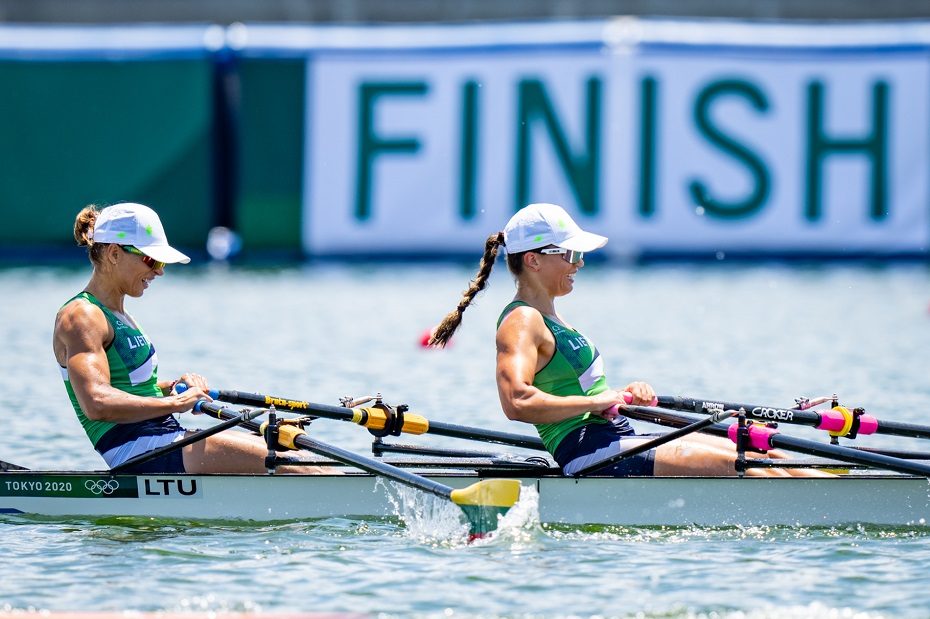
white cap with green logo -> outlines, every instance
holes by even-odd
[[[134,203],[120,203],[104,208],[97,216],[92,234],[93,241],[97,243],[113,243],[133,246],[154,260],[170,264],[191,262],[189,257],[170,246],[159,218],[155,211],[145,205]]]
[[[514,254],[553,245],[577,252],[589,252],[604,246],[607,242],[607,237],[587,232],[580,228],[562,207],[553,204],[537,203],[522,208],[512,217],[503,230],[506,253]]]

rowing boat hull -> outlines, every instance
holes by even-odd
[[[523,486],[536,489],[540,522],[550,523],[661,526],[778,525],[831,526],[851,523],[902,526],[925,526],[930,517],[930,483],[923,477],[853,475],[837,478],[587,478],[580,480],[554,476],[520,477]],[[115,476],[83,473],[20,471],[0,473],[0,513],[79,517],[142,516],[162,518],[269,521],[274,520],[297,520],[346,516],[372,517],[397,516],[397,488],[368,474],[277,476],[253,475],[205,475]],[[451,487],[464,487],[481,479],[474,473],[453,473],[428,476]]]

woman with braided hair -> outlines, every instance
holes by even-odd
[[[561,207],[551,204],[530,204],[516,213],[502,231],[488,236],[478,272],[456,308],[439,325],[429,343],[442,348],[460,325],[463,312],[486,284],[501,246],[505,247],[507,264],[516,281],[516,295],[500,314],[496,336],[497,358],[497,385],[502,408],[507,418],[534,424],[546,447],[568,476],[589,465],[648,440],[651,436],[637,435],[627,419],[617,413],[616,406],[630,399],[633,405],[650,405],[656,396],[649,383],[632,381],[621,390],[609,388],[601,355],[593,343],[556,312],[555,299],[572,292],[577,274],[584,265],[583,254],[604,247],[608,238],[582,230]],[[693,434],[619,462],[597,473],[612,476],[735,475],[736,449],[731,442],[723,438]],[[746,474],[756,476],[822,476],[827,474],[812,470],[752,468]],[[784,458],[784,454],[771,451],[765,457]]]

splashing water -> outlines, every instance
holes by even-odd
[[[439,545],[462,543],[468,532],[468,527],[461,519],[461,511],[455,504],[396,482],[379,479],[377,484],[384,487],[388,499],[392,505],[392,513],[405,524],[407,535],[420,543]]]
[[[508,512],[499,518],[497,530],[491,535],[475,541],[476,544],[505,543],[517,547],[531,543],[543,534],[539,516],[539,495],[535,486],[525,486],[521,486],[519,500]]]
[[[451,502],[398,483],[378,479],[378,485],[383,487],[392,506],[392,513],[405,524],[407,535],[420,543],[439,545],[457,545],[466,543],[469,527],[463,520],[461,508]],[[527,542],[541,532],[538,507],[539,496],[535,486],[522,486],[518,502],[499,519],[497,530],[492,534],[474,542],[484,544],[492,543],[496,540],[505,540],[511,543]]]

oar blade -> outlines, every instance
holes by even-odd
[[[474,539],[483,537],[497,528],[499,516],[506,514],[516,503],[520,495],[520,481],[511,479],[490,479],[481,481],[464,488],[453,490],[449,498],[461,508],[469,523],[469,538]]]

